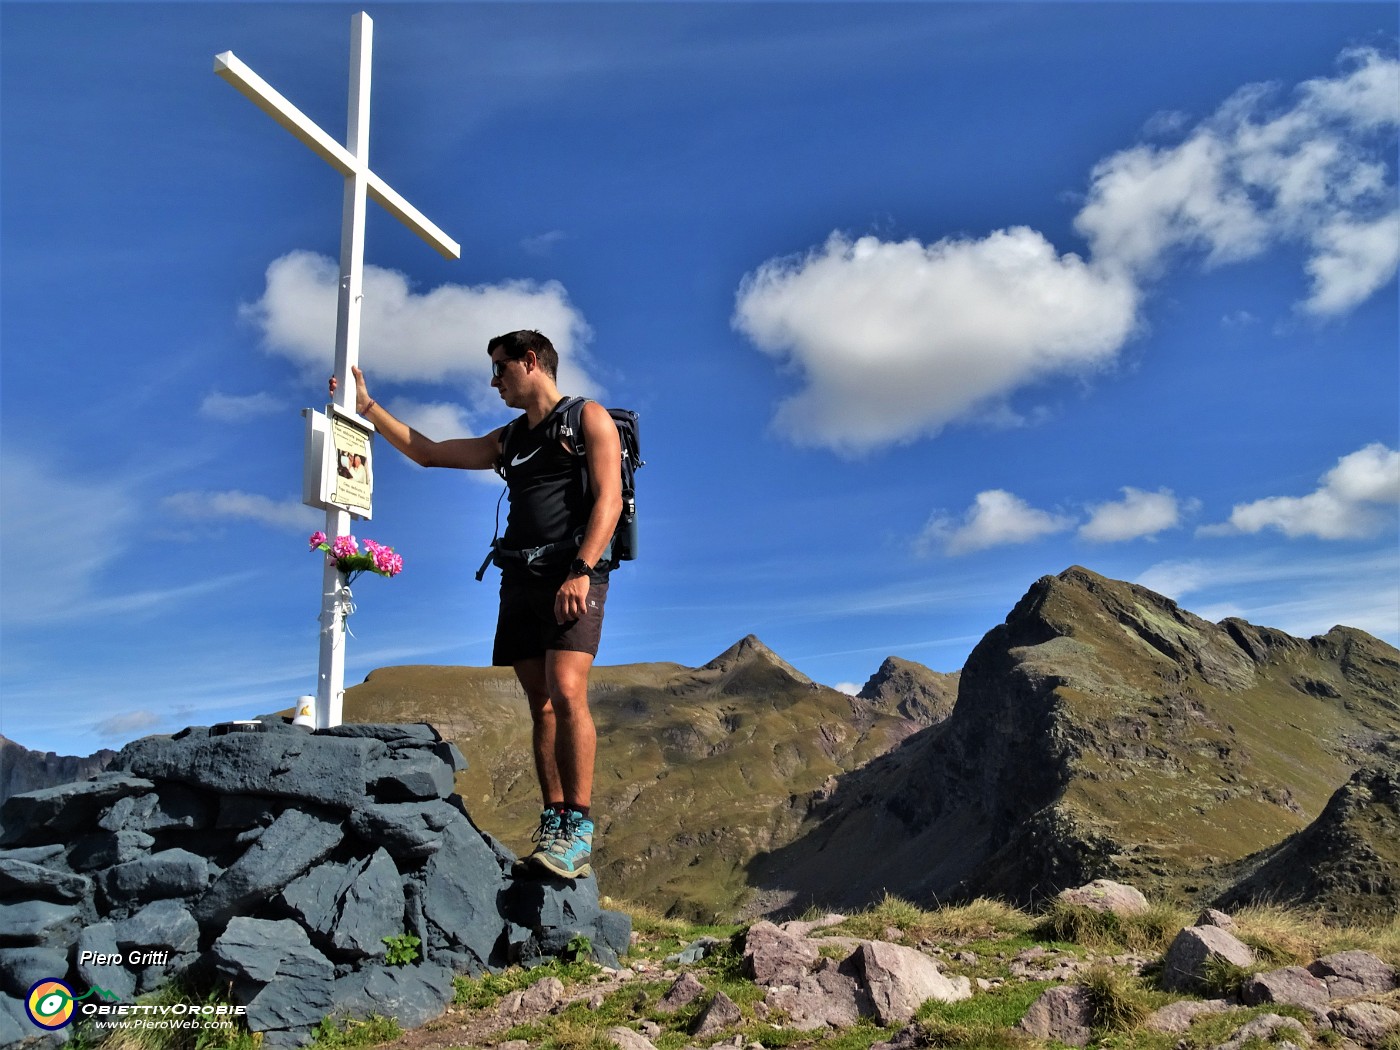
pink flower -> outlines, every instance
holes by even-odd
[[[332,555],[338,559],[351,557],[359,552],[358,543],[353,535],[337,536],[332,547]]]
[[[375,571],[386,576],[393,576],[402,570],[403,562],[402,557],[395,553],[390,547],[366,541],[366,546],[372,550]]]
[[[317,550],[320,546],[326,542],[327,538],[326,534],[322,531],[318,530],[311,535],[309,539],[311,551]]]

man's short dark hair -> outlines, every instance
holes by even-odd
[[[487,345],[488,356],[493,355],[498,348],[502,349],[507,358],[516,359],[524,357],[527,352],[533,351],[542,369],[552,378],[557,378],[558,354],[549,339],[537,331],[531,330],[520,330],[493,338]]]

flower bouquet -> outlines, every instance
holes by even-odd
[[[386,577],[393,577],[403,570],[403,558],[391,548],[369,539],[364,540],[365,551],[361,552],[356,537],[343,534],[330,543],[325,532],[317,531],[310,536],[310,551],[323,551],[334,560],[341,572],[345,574],[347,585],[367,570]]]

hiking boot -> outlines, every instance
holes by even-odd
[[[563,813],[552,807],[547,807],[541,812],[539,825],[531,836],[531,840],[536,844],[531,854],[517,862],[517,867],[523,867],[543,852],[547,851],[551,848],[563,825]]]
[[[549,845],[531,854],[528,860],[557,876],[568,879],[584,878],[591,874],[591,850],[594,825],[591,820],[572,810],[563,814],[561,824]]]

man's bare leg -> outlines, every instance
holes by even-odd
[[[555,771],[563,792],[563,801],[571,807],[587,809],[591,804],[596,748],[596,730],[588,704],[588,680],[594,657],[588,653],[569,651],[549,651],[545,658],[545,674],[553,719]]]
[[[528,700],[532,723],[532,748],[535,767],[544,806],[558,805],[565,801],[556,754],[557,741],[556,718],[547,681],[545,657],[517,661],[514,665],[514,670]]]

